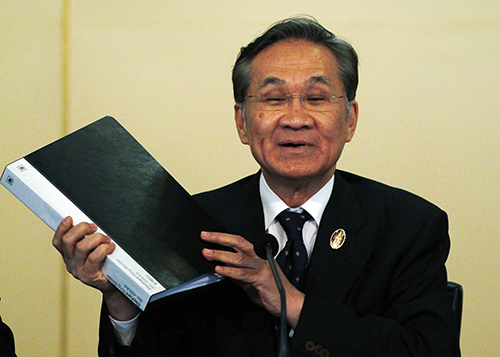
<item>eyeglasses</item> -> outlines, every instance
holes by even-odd
[[[313,111],[323,112],[332,110],[337,102],[337,99],[345,98],[345,95],[341,96],[321,95],[314,94],[309,95],[305,94],[289,94],[285,95],[275,94],[263,94],[261,95],[250,95],[245,97],[245,102],[251,103],[255,104],[257,110],[268,111],[277,111],[286,109],[291,105],[293,97],[299,97],[304,108]]]

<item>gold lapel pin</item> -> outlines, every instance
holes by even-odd
[[[330,247],[335,250],[341,248],[344,243],[346,239],[346,234],[344,230],[342,229],[338,229],[331,235],[330,242]]]

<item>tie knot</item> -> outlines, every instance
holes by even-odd
[[[302,240],[302,229],[305,222],[311,220],[312,218],[308,212],[304,210],[300,213],[294,212],[287,210],[283,210],[276,218],[286,232],[288,239],[297,239]]]

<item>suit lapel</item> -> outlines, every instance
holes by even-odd
[[[318,234],[311,259],[305,291],[306,295],[310,293],[319,296],[327,296],[342,301],[345,297],[353,283],[371,254],[372,249],[369,236],[362,229],[366,224],[367,218],[350,184],[342,176],[337,170],[333,192],[322,217]],[[345,242],[339,249],[331,249],[330,244],[330,238],[333,232],[340,228],[344,229],[346,236]]]
[[[260,173],[251,176],[249,180],[243,183],[238,189],[238,194],[232,197],[231,201],[228,202],[222,223],[229,233],[241,235],[246,239],[253,243],[255,238],[264,231],[264,215],[259,190],[259,181]]]

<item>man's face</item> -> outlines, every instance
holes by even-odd
[[[352,139],[356,127],[358,111],[357,103],[353,100],[349,118],[347,118],[347,106],[345,98],[334,100],[333,108],[325,112],[319,112],[306,109],[301,103],[300,97],[293,97],[291,106],[279,111],[258,111],[254,102],[248,101],[245,108],[246,119],[245,123],[241,106],[235,105],[235,116],[238,132],[242,143],[250,145],[253,156],[260,165],[266,179],[293,180],[318,180],[324,183],[333,175],[338,160],[345,144]],[[310,94],[318,91],[330,93],[336,96],[344,95],[344,88],[338,74],[338,65],[334,55],[326,47],[302,40],[280,41],[260,52],[251,64],[251,82],[247,95],[271,93],[284,94]]]

